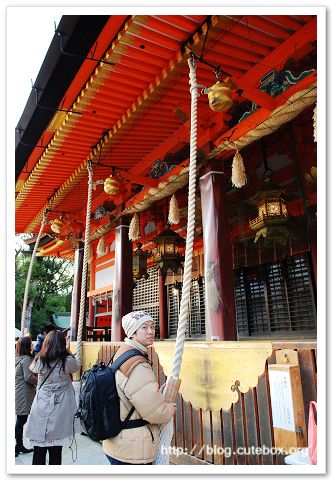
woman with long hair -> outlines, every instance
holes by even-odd
[[[19,339],[16,344],[15,373],[15,407],[16,413],[15,436],[16,441],[15,452],[15,457],[20,453],[27,453],[32,452],[32,449],[25,448],[23,444],[23,428],[28,418],[33,400],[34,400],[37,381],[36,375],[31,372],[29,368],[32,361],[32,342],[30,336],[26,336]]]
[[[74,435],[74,414],[77,408],[75,399],[75,395],[71,380],[71,374],[79,370],[81,366],[66,347],[66,339],[61,331],[56,330],[48,333],[45,338],[40,353],[31,364],[30,370],[38,374],[37,393],[33,402],[25,433],[26,440],[29,446],[33,446],[33,465],[45,465],[47,450],[49,454],[49,465],[60,465],[62,458],[62,446],[71,446]]]

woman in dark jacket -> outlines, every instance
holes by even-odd
[[[49,465],[61,465],[62,447],[71,445],[74,434],[74,414],[77,408],[74,391],[71,380],[71,374],[79,370],[81,366],[74,357],[66,348],[66,339],[61,331],[52,331],[45,337],[40,354],[36,357],[30,366],[30,370],[38,375],[37,393],[33,402],[25,433],[26,446],[34,446],[33,465],[45,465],[47,450],[49,454]]]
[[[29,368],[32,361],[32,342],[30,337],[26,336],[19,339],[16,345],[15,374],[15,407],[17,418],[15,428],[15,437],[16,441],[15,452],[15,457],[20,453],[28,453],[33,451],[23,446],[23,429],[24,425],[27,421],[35,394],[37,381],[36,375],[31,372]]]

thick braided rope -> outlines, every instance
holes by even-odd
[[[195,214],[196,161],[197,153],[197,99],[199,95],[197,90],[199,87],[196,82],[196,62],[191,57],[188,61],[190,71],[189,78],[191,97],[191,115],[190,156],[189,178],[188,199],[188,214],[187,235],[185,256],[183,286],[175,350],[171,377],[178,378],[180,373],[185,337],[185,332],[187,325],[191,284],[193,246],[194,240]],[[158,452],[153,464],[164,465],[169,464],[169,448],[172,440],[174,428],[172,419],[169,423],[161,425],[159,429]]]
[[[77,338],[77,343],[76,358],[79,363],[81,363],[81,348],[83,328],[85,317],[86,288],[87,280],[88,262],[90,242],[90,221],[92,198],[93,181],[92,180],[92,166],[90,162],[88,162],[87,167],[89,176],[88,185],[88,190],[87,207],[86,214],[85,237],[84,247],[83,262],[83,267],[81,288],[80,305],[79,318]]]
[[[196,177],[197,138],[197,106],[199,93],[198,92],[199,87],[196,82],[196,66],[194,61],[191,57],[188,61],[190,71],[189,78],[191,97],[191,123],[190,146],[189,186],[188,189],[188,215],[187,234],[185,255],[183,284],[179,318],[173,364],[171,376],[175,378],[179,377],[181,367],[183,350],[185,339],[185,331],[187,326],[191,285],[193,248],[194,240],[195,216],[195,199]]]
[[[282,125],[290,121],[310,105],[316,102],[317,94],[317,87],[315,83],[307,88],[297,92],[290,97],[285,104],[278,107],[272,111],[269,117],[236,140],[229,142],[224,142],[211,152],[208,156],[209,160],[224,151],[237,149],[241,150],[241,149],[262,137],[270,134],[278,129]],[[251,120],[249,116],[247,120]]]
[[[25,287],[24,297],[23,302],[21,320],[21,336],[23,336],[25,332],[26,324],[26,314],[28,299],[29,288],[31,279],[33,265],[36,254],[39,244],[42,233],[47,220],[47,213],[44,213],[40,228],[35,244],[33,252],[31,258],[27,276]]]

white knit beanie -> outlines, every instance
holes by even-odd
[[[128,338],[131,338],[134,333],[138,330],[141,325],[148,321],[154,321],[150,314],[146,312],[142,311],[135,311],[127,314],[122,318],[122,326]]]

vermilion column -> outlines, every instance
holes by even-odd
[[[77,334],[79,319],[80,303],[81,289],[82,279],[83,263],[83,259],[84,247],[82,242],[79,242],[79,245],[75,252],[74,273],[74,281],[72,293],[71,310],[71,328],[70,341],[77,341]]]
[[[159,319],[160,339],[168,339],[168,320],[167,297],[167,289],[165,285],[165,275],[162,274],[161,269],[158,272],[158,277],[159,299]]]
[[[113,285],[112,317],[111,338],[112,342],[122,341],[124,338],[124,333],[121,324],[121,320],[124,315],[132,311],[133,293],[132,253],[132,246],[129,240],[128,235],[129,227],[127,218],[121,218],[121,224],[115,230],[115,269]]]
[[[233,278],[232,255],[229,230],[227,200],[226,193],[226,181],[223,173],[212,171],[201,177],[200,182],[203,228],[204,262],[205,290],[206,336],[207,340],[236,340],[237,336]]]

